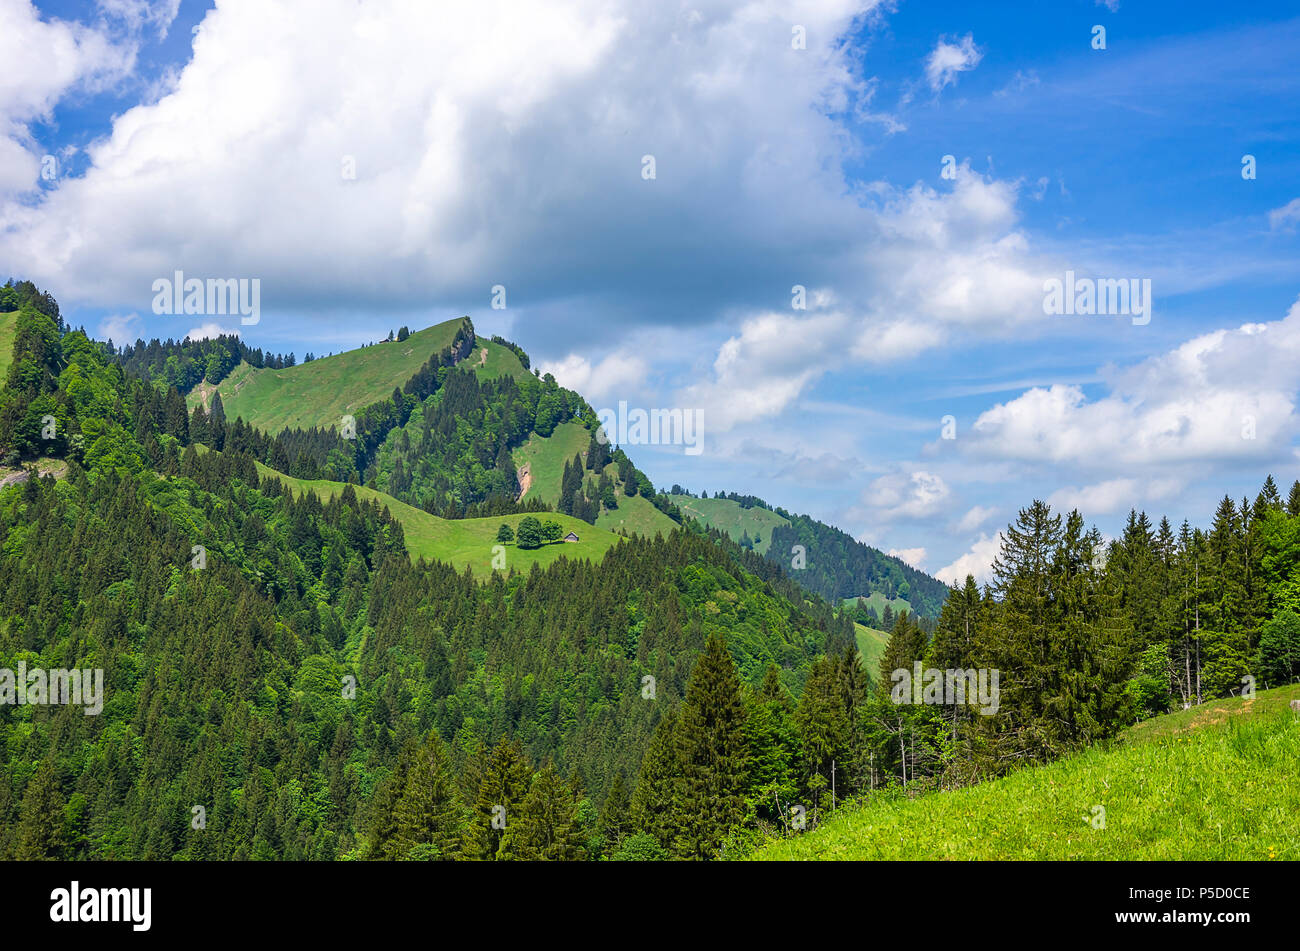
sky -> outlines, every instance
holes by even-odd
[[[1108,537],[1120,532],[1130,507],[1206,526],[1223,494],[1254,497],[1269,472],[1285,490],[1300,474],[1300,69],[1300,9],[1292,2],[1221,3],[1088,0],[987,4],[862,0],[619,3],[605,0],[423,2],[123,0],[0,3],[0,271],[52,291],[70,323],[114,342],[232,332],[272,352],[331,353],[467,313],[481,334],[502,333],[594,406],[698,410],[705,436],[700,453],[675,444],[626,447],[657,486],[746,493],[824,520],[947,581],[987,574],[1003,528],[1034,498],[1080,511]],[[154,314],[154,283],[181,270],[187,277],[259,280],[260,319]],[[1133,281],[1151,295],[1144,315],[1049,313],[1049,289],[1072,273],[1077,281]]]

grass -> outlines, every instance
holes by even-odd
[[[874,681],[878,676],[879,659],[884,652],[890,636],[885,632],[854,622],[856,643],[865,668]]]
[[[1288,709],[1289,700],[1300,698],[1300,685],[1260,692],[1254,700],[1226,699],[1136,725],[1108,747],[1096,746],[1050,765],[1023,769],[1004,778],[963,789],[909,798],[897,791],[874,795],[863,806],[843,809],[812,832],[766,844],[753,857],[761,860],[862,859],[1231,860],[1300,859],[1300,716]],[[1104,807],[1104,827],[1095,826],[1098,807]]]
[[[597,527],[613,531],[623,531],[630,535],[637,535],[653,538],[657,533],[666,536],[680,526],[657,508],[647,499],[641,496],[625,497],[620,492],[617,497],[618,509],[603,511],[596,520]]]
[[[451,344],[461,321],[452,320],[415,332],[402,342],[387,342],[318,359],[283,370],[259,369],[242,363],[215,388],[220,394],[228,419],[239,417],[256,427],[274,435],[285,428],[336,427],[344,415],[356,413],[369,404],[390,396],[394,388],[402,387],[430,357]],[[472,365],[481,377],[527,374],[512,350],[481,338],[462,365]],[[213,387],[203,383],[189,394],[187,402],[191,409],[201,401],[208,405]],[[481,351],[488,350],[487,364],[480,364]]]
[[[513,458],[518,469],[528,464],[531,477],[530,487],[524,498],[539,498],[548,505],[555,506],[559,499],[564,465],[576,454],[586,453],[590,440],[590,432],[581,423],[570,421],[556,426],[550,437],[542,437],[534,432],[525,444],[514,451]]]
[[[18,311],[0,313],[0,381],[7,379],[7,372],[12,362],[13,348],[16,339],[17,321]]]
[[[500,524],[506,523],[516,530],[524,514],[476,519],[448,520],[432,515],[381,492],[362,486],[352,486],[359,498],[380,503],[402,524],[408,550],[413,560],[421,558],[446,562],[462,569],[468,566],[478,578],[492,574],[493,549]],[[545,567],[562,557],[599,561],[619,540],[618,536],[569,516],[557,513],[540,513],[535,517],[560,523],[565,533],[572,531],[581,539],[576,543],[553,543],[534,550],[522,550],[512,543],[505,546],[507,570],[529,571],[534,563]],[[306,480],[289,477],[258,463],[259,475],[279,478],[296,495],[310,491],[327,500],[343,491],[345,484],[326,480]]]
[[[778,526],[789,525],[789,520],[767,509],[756,507],[745,509],[736,501],[727,499],[699,499],[683,495],[672,495],[671,499],[682,511],[685,516],[697,519],[710,527],[724,532],[733,540],[739,542],[747,532],[752,540],[757,534],[762,540],[753,547],[757,553],[766,554],[771,542],[772,530]]]

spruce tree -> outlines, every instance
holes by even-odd
[[[743,704],[735,665],[721,635],[711,635],[691,674],[676,733],[677,756],[682,773],[674,804],[677,827],[672,850],[682,858],[707,859],[716,856],[726,835],[744,818],[744,796],[747,774]]]
[[[407,775],[404,793],[397,807],[397,832],[387,845],[388,857],[399,859],[417,857],[451,859],[456,856],[464,823],[464,812],[459,798],[447,748],[435,729],[430,734],[416,755]]]
[[[500,858],[523,861],[574,861],[583,856],[577,816],[577,804],[573,791],[547,761],[533,778],[528,792],[510,820],[500,848]]]
[[[517,740],[512,742],[502,738],[493,749],[484,768],[472,815],[463,833],[461,851],[466,858],[492,860],[497,858],[503,836],[530,786],[532,771]]]

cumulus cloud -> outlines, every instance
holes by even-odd
[[[807,311],[767,312],[751,318],[719,349],[712,378],[691,388],[687,398],[718,406],[716,425],[721,429],[777,415],[821,377],[851,361],[873,365],[905,360],[951,342],[960,334],[998,338],[1037,332],[1046,326],[1042,318],[1042,286],[1046,277],[1059,272],[1059,266],[1030,252],[1028,239],[1018,226],[1018,183],[985,179],[962,163],[950,192],[942,193],[921,184],[902,190],[879,184],[872,191],[878,201],[863,224],[868,234],[847,252],[835,294],[810,288]]]
[[[922,519],[939,513],[951,490],[939,475],[922,470],[915,471],[890,473],[879,477],[871,483],[863,496],[863,501],[876,512],[878,517],[883,520],[898,518]]]
[[[238,327],[222,325],[214,321],[208,321],[189,330],[185,336],[192,340],[211,339],[223,335],[239,335]]]
[[[1125,511],[1147,501],[1157,501],[1175,496],[1184,487],[1184,481],[1176,479],[1141,480],[1134,478],[1116,478],[1081,487],[1071,486],[1064,487],[1051,494],[1047,500],[1053,509],[1065,511],[1077,509],[1087,517]]]
[[[1003,537],[1001,532],[991,536],[983,534],[972,545],[969,550],[950,564],[936,571],[934,576],[947,584],[963,584],[967,575],[973,575],[977,583],[984,584],[992,580],[992,565],[1000,551]]]
[[[924,565],[927,554],[926,547],[912,547],[914,548],[898,549],[891,548],[886,554],[900,559],[910,566],[919,570],[924,570]]]
[[[809,314],[769,312],[746,320],[738,333],[723,342],[712,365],[712,379],[683,387],[679,400],[684,407],[703,407],[712,432],[724,432],[739,424],[763,419],[780,413],[804,391],[808,384],[840,361],[840,339],[851,325],[850,317],[839,311]]]
[[[998,458],[1077,466],[1097,472],[1125,467],[1277,457],[1300,430],[1296,409],[1300,355],[1300,304],[1298,300],[1281,321],[1212,331],[1127,369],[1103,371],[1110,392],[1091,400],[1078,385],[1037,386],[1009,402],[996,405],[978,416],[967,444],[974,452]]]
[[[132,313],[123,315],[116,314],[108,316],[101,320],[97,328],[97,332],[100,339],[113,341],[116,346],[133,343],[137,339],[141,326],[141,322],[138,314]]]
[[[607,400],[624,397],[644,383],[648,370],[647,362],[638,356],[616,351],[593,363],[586,357],[572,353],[560,360],[539,363],[539,369],[542,374],[551,373],[562,386],[579,392],[594,405]]]
[[[965,533],[973,531],[981,526],[996,514],[996,510],[990,507],[976,505],[969,509],[958,522],[956,526],[957,531]]]
[[[73,303],[144,307],[152,280],[179,268],[193,275],[261,277],[264,308],[427,306],[430,300],[482,309],[494,284],[507,286],[511,310],[551,307],[576,327],[583,302],[668,322],[708,321],[740,298],[757,298],[754,273],[779,273],[794,254],[815,265],[827,245],[861,232],[862,209],[845,195],[843,125],[864,88],[851,49],[839,41],[880,0],[826,0],[810,7],[768,0],[678,6],[589,0],[442,3],[433,17],[425,0],[394,0],[381,8],[346,0],[219,4],[204,19],[170,95],[125,111],[88,151],[89,169],[32,205],[13,203],[0,208],[0,257]],[[808,48],[791,51],[789,23],[807,27]],[[656,178],[641,177],[645,154],[656,158]],[[311,22],[311,42],[302,42],[302,23]]]
[[[932,90],[938,92],[946,86],[955,82],[957,73],[972,70],[978,65],[984,53],[975,46],[973,34],[969,33],[964,37],[958,38],[953,42],[942,36],[926,60],[925,71],[927,80]]]
[[[28,129],[31,122],[48,119],[59,99],[74,89],[96,90],[123,77],[134,64],[135,47],[117,43],[103,30],[59,20],[43,21],[39,12],[28,0],[3,0],[0,4],[0,61],[3,65],[4,79],[0,84],[0,197],[36,188],[42,160]]]

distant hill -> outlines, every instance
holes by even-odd
[[[243,361],[216,386],[201,382],[186,398],[190,410],[201,403],[208,408],[214,391],[220,393],[227,418],[241,417],[248,423],[273,435],[286,428],[337,427],[343,415],[354,414],[403,386],[435,354],[452,344],[462,321],[457,318],[417,331],[402,341],[388,341],[299,364],[284,369],[256,368]],[[482,338],[475,338],[471,352],[461,361],[482,378],[529,375],[512,349]]]
[[[744,544],[747,538],[753,551],[766,555],[770,548],[773,531],[779,526],[789,526],[790,520],[768,508],[757,506],[743,506],[741,502],[727,498],[698,498],[688,495],[677,494],[669,496],[686,516],[697,519],[706,525],[724,532],[737,543]]]
[[[860,542],[839,529],[803,515],[794,515],[751,496],[704,498],[677,491],[668,497],[684,514],[722,532],[738,543],[749,541],[752,549],[783,565],[789,574],[804,587],[835,603],[867,597],[880,616],[887,600],[895,613],[904,608],[929,618],[936,618],[948,593],[947,585],[898,559]],[[803,568],[796,567],[794,546],[803,547]]]

